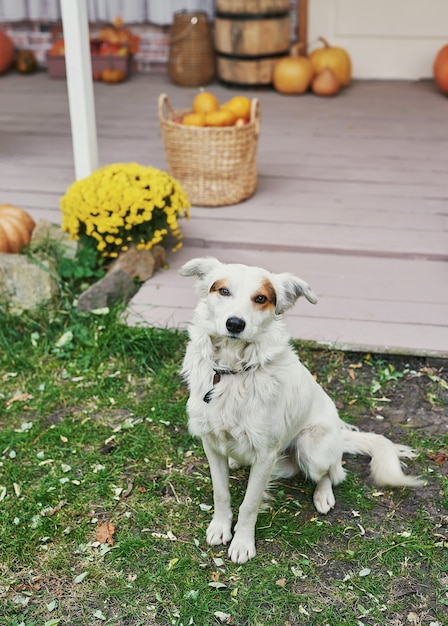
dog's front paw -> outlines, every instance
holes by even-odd
[[[327,514],[335,505],[335,498],[330,484],[330,488],[321,488],[317,487],[313,495],[313,501],[316,509],[319,513],[323,514]]]
[[[209,525],[206,532],[206,539],[208,544],[214,546],[223,544],[226,545],[229,543],[232,538],[231,527],[230,521],[225,521],[217,519],[213,519]]]
[[[253,539],[241,538],[240,539],[236,534],[230,545],[228,553],[229,557],[233,562],[238,564],[242,564],[248,561],[253,558],[256,554],[255,543]]]

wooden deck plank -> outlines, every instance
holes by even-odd
[[[384,299],[361,300],[353,298],[344,298],[327,295],[318,299],[318,305],[305,312],[307,317],[323,319],[347,320],[397,324],[401,323],[418,326],[437,326],[441,328],[448,327],[448,303],[420,302],[396,302]],[[190,286],[180,287],[176,285],[176,288],[163,286],[163,306],[173,308],[192,310],[196,302],[196,298]],[[133,305],[144,305],[161,299],[158,286],[154,285],[142,291],[133,298]],[[296,314],[300,317],[304,315],[303,303],[299,303],[299,312]],[[288,317],[296,316],[295,312],[289,312]]]
[[[274,252],[221,248],[207,249],[195,247],[185,247],[176,253],[170,255],[170,266],[168,271],[159,271],[151,280],[144,284],[136,298],[144,298],[148,290],[156,292],[166,289],[179,290],[184,301],[185,295],[181,290],[190,288],[190,282],[179,275],[178,270],[184,262],[193,257],[206,256],[216,256],[224,263],[242,263],[262,266],[273,272],[289,271],[301,277],[309,283],[317,295],[321,305],[323,297],[339,298],[343,301],[350,300],[355,292],[358,301],[382,302],[383,306],[376,307],[381,312],[385,302],[400,303],[410,307],[417,303],[448,305],[448,289],[442,287],[448,276],[448,268],[446,262],[427,262],[423,263],[419,260],[411,260],[362,257],[354,259],[343,255],[326,255],[314,253],[297,253],[293,255],[287,252]],[[347,311],[354,314],[356,308],[348,306]],[[448,317],[443,320],[448,326]],[[153,302],[152,296],[148,296],[149,301]]]
[[[292,223],[278,223],[255,221],[249,218],[238,221],[238,228],[235,228],[235,222],[221,220],[217,229],[216,220],[203,218],[200,222],[191,220],[182,227],[187,245],[195,245],[199,242],[208,247],[218,246],[222,242],[231,242],[233,248],[262,248],[271,250],[285,248],[291,251],[313,250],[346,252],[351,251],[357,255],[370,254],[398,257],[423,257],[437,259],[448,259],[448,233],[435,229],[424,231],[413,229],[401,229],[399,238],[395,229],[368,227],[333,223],[330,230],[328,224]]]
[[[431,326],[425,327],[403,324],[386,324],[364,321],[359,321],[355,324],[350,320],[329,319],[324,325],[319,318],[287,316],[287,325],[292,338],[305,340],[343,350],[376,352],[396,354],[410,354],[448,358],[448,329]],[[127,323],[131,325],[150,325],[155,327],[187,329],[191,311],[183,308],[148,304],[142,305],[131,303],[126,314]]]
[[[328,343],[337,347],[377,350],[368,337],[381,337],[382,352],[412,352],[416,354],[438,354],[448,357],[448,290],[439,287],[447,283],[447,264],[443,262],[428,262],[423,264],[417,260],[370,258],[351,259],[340,255],[301,254],[218,248],[209,249],[185,247],[171,257],[170,270],[159,272],[143,286],[130,305],[129,323],[149,323],[153,325],[185,328],[192,314],[196,299],[192,286],[194,281],[180,277],[178,268],[191,257],[214,254],[224,262],[240,262],[264,266],[274,272],[292,271],[309,282],[318,296],[318,303],[315,307],[301,301],[286,315],[293,337]]]
[[[214,255],[227,262],[235,261],[264,266],[276,272],[292,271],[310,282],[320,299],[316,307],[300,302],[286,316],[293,336],[348,348],[448,356],[448,126],[446,122],[446,101],[429,82],[356,82],[338,98],[284,97],[268,89],[250,93],[260,99],[262,123],[258,154],[258,183],[255,195],[242,204],[216,208],[192,207],[192,221],[182,223],[185,245],[178,253],[169,255],[170,270],[159,272],[143,286],[128,308],[130,323],[137,321],[164,326],[186,326],[196,302],[191,280],[182,279],[176,270],[191,256]],[[53,81],[43,73],[25,77],[12,73],[3,76],[0,94],[0,200],[28,208],[32,216],[60,223],[59,201],[74,177],[66,81]],[[173,86],[164,75],[138,75],[123,85],[94,84],[100,163],[135,161],[167,169],[157,114],[158,94],[166,92],[175,108],[188,108],[197,89]],[[236,92],[216,83],[209,87],[224,102]]]
[[[225,220],[239,221],[244,218],[259,222],[276,223],[287,220],[292,224],[317,224],[322,225],[335,224],[339,225],[343,224],[366,228],[381,228],[400,231],[404,230],[435,231],[439,232],[445,228],[446,216],[438,212],[405,211],[395,210],[392,205],[388,210],[377,206],[373,209],[367,209],[363,206],[351,207],[344,204],[338,207],[317,204],[301,197],[296,203],[292,204],[284,202],[274,208],[270,201],[247,206],[248,211],[234,210],[230,206],[224,211],[219,210],[211,211],[195,207],[192,212],[192,219],[206,219],[215,221],[217,227]]]

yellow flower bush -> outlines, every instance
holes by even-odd
[[[170,236],[176,242],[173,251],[182,246],[178,218],[182,216],[189,218],[190,203],[179,183],[167,173],[152,167],[143,166],[136,163],[116,163],[100,168],[87,177],[72,184],[60,201],[60,206],[63,216],[62,229],[68,233],[71,239],[81,239],[85,236],[95,241],[97,250],[103,257],[113,258],[133,245],[140,249],[148,250]]]

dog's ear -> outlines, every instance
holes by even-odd
[[[276,274],[277,294],[276,314],[281,314],[294,305],[297,299],[301,296],[305,296],[308,301],[313,304],[317,304],[317,297],[305,281],[289,273]]]
[[[196,276],[200,279],[202,279],[206,276],[213,270],[220,266],[222,264],[216,258],[212,257],[206,257],[202,258],[196,258],[192,259],[183,265],[179,270],[180,275],[185,276]]]

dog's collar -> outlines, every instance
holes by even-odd
[[[211,401],[214,387],[220,382],[222,376],[227,375],[234,375],[243,373],[248,371],[254,367],[251,365],[245,365],[243,368],[236,370],[229,368],[213,368],[214,375],[213,378],[213,387],[204,395],[203,400],[204,402],[208,403]]]

